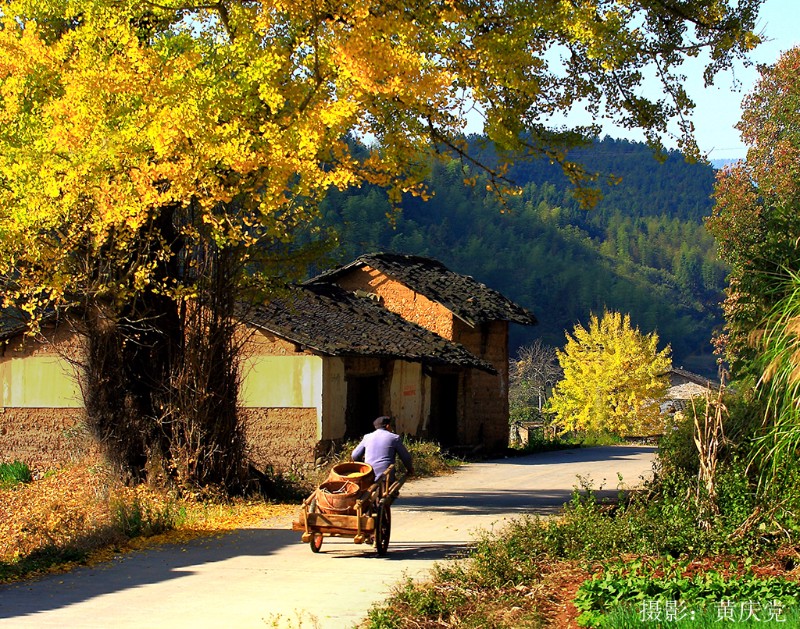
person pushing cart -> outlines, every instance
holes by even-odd
[[[374,431],[367,434],[352,452],[351,457],[352,461],[362,461],[370,465],[373,469],[376,480],[380,479],[386,470],[395,463],[396,456],[399,456],[405,467],[408,476],[412,476],[414,472],[412,457],[400,437],[392,431],[391,418],[387,416],[380,416],[373,421]]]

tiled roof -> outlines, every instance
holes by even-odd
[[[711,380],[705,377],[681,368],[673,368],[669,369],[668,373],[672,379],[679,378],[698,385],[705,388],[709,388],[715,390],[719,389],[719,383]]]
[[[337,278],[356,268],[367,266],[374,268],[399,281],[413,290],[440,304],[471,325],[492,321],[503,320],[526,325],[535,325],[537,321],[534,315],[496,291],[468,276],[453,272],[436,260],[418,256],[384,253],[366,254],[346,265],[324,273],[308,281],[306,285],[328,282],[335,282]]]
[[[4,340],[12,337],[26,330],[27,329],[28,319],[23,312],[14,308],[2,308],[0,311],[0,340]]]
[[[359,297],[332,284],[317,284],[312,286],[298,287],[260,307],[247,317],[249,323],[321,354],[336,356],[364,356],[394,358],[429,364],[454,365],[477,368],[492,373],[497,373],[491,364],[478,358],[463,347],[404,319],[365,297]]]

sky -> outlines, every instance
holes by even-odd
[[[696,104],[695,113],[693,117],[698,144],[711,160],[745,158],[746,148],[734,126],[740,119],[742,98],[755,87],[759,75],[755,67],[744,68],[740,66],[734,69],[734,75],[729,71],[718,77],[713,87],[703,89],[702,78],[699,72],[686,83]],[[756,48],[751,57],[757,64],[773,64],[782,52],[800,44],[800,2],[796,0],[767,0],[762,6],[755,32],[762,33],[766,41]],[[738,89],[734,87],[733,76],[742,84]]]
[[[759,75],[755,66],[744,68],[740,62],[732,70],[718,75],[713,86],[704,89],[702,77],[702,64],[690,65],[688,61],[683,67],[687,76],[686,88],[696,105],[693,117],[696,138],[701,151],[707,155],[709,160],[730,160],[743,159],[746,155],[746,148],[734,126],[740,119],[742,98],[755,87]],[[758,64],[774,64],[781,52],[800,44],[800,0],[767,0],[760,9],[756,30],[766,40],[751,53],[751,59]],[[643,138],[612,128],[606,128],[604,132],[613,137],[641,140]],[[740,85],[736,87],[734,77]]]

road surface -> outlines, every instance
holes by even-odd
[[[616,496],[621,474],[623,488],[634,487],[651,474],[655,448],[648,446],[613,446],[570,450],[471,464],[448,476],[416,480],[405,485],[392,509],[392,536],[387,556],[379,559],[371,546],[355,545],[351,539],[326,538],[320,554],[313,554],[287,520],[266,521],[259,527],[175,546],[164,546],[122,556],[109,563],[27,583],[0,586],[0,628],[198,629],[211,628],[349,629],[365,617],[372,605],[383,600],[394,584],[406,577],[422,578],[435,563],[464,555],[477,529],[498,529],[509,519],[528,512],[545,516],[557,513],[583,478],[604,495]]]

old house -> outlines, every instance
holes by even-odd
[[[331,283],[293,289],[288,296],[277,299],[257,310],[247,321],[257,330],[252,336],[244,362],[241,401],[253,463],[258,467],[282,461],[284,465],[305,465],[336,443],[359,437],[372,429],[372,419],[387,413],[394,418],[398,432],[415,435],[430,434],[432,412],[440,403],[431,385],[438,373],[497,373],[493,366],[460,346],[384,308],[370,298],[352,293]]]
[[[691,372],[682,368],[672,368],[667,372],[670,382],[670,387],[665,395],[661,408],[662,412],[671,414],[685,411],[687,407],[692,405],[692,398],[703,397],[707,395],[716,396],[720,388],[720,384],[700,375]]]
[[[532,325],[536,319],[527,311],[470,277],[454,273],[433,259],[376,253],[319,276],[256,309],[241,322],[249,339],[242,357],[240,403],[252,464],[261,469],[271,465],[279,469],[308,466],[335,443],[370,431],[372,419],[381,414],[393,415],[399,432],[437,439],[440,443],[500,450],[508,444],[508,322]],[[48,328],[47,338],[37,342],[23,336],[21,325],[8,322],[0,330],[0,379],[3,395],[0,410],[0,451],[5,459],[18,457],[33,466],[45,468],[60,465],[76,453],[95,449],[81,423],[83,407],[78,374],[68,355],[79,347],[65,326]]]
[[[508,397],[509,323],[533,325],[537,322],[534,316],[499,293],[470,277],[453,272],[436,260],[417,256],[383,253],[362,256],[351,263],[323,274],[307,282],[309,286],[330,283],[336,284],[347,290],[370,296],[387,309],[451,341],[461,345],[474,355],[492,365],[497,373],[480,370],[439,369],[430,371],[431,402],[430,419],[423,434],[445,445],[483,445],[489,450],[498,451],[508,445]],[[359,387],[363,384],[355,380],[352,385]]]

